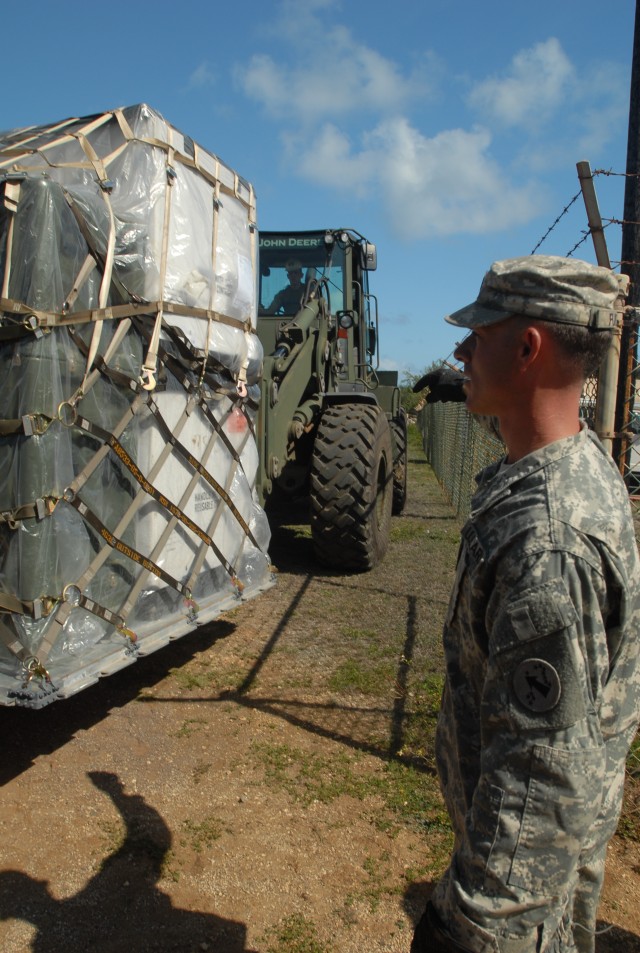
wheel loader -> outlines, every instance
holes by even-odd
[[[401,405],[396,372],[379,370],[378,300],[369,291],[368,276],[377,266],[376,247],[355,230],[348,229],[259,233],[259,301],[257,331],[265,353],[257,439],[259,452],[258,495],[268,511],[271,503],[308,498],[312,539],[317,559],[326,566],[347,571],[367,571],[377,564],[387,551],[391,517],[404,509],[406,492],[407,420]]]

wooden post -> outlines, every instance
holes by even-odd
[[[616,394],[619,377],[621,341],[621,327],[615,329],[610,348],[599,369],[595,413],[594,428],[607,450],[612,454],[614,445],[615,427]],[[577,169],[586,210],[589,227],[593,242],[598,265],[611,269],[611,265],[590,166],[587,161],[577,162]]]

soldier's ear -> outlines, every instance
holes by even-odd
[[[542,340],[539,330],[534,326],[526,326],[523,330],[520,342],[520,349],[519,354],[523,367],[529,366],[536,360],[540,352]]]

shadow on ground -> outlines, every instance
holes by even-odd
[[[7,870],[0,872],[0,920],[15,919],[30,923],[36,931],[29,948],[34,953],[59,953],[63,950],[90,950],[94,953],[122,953],[123,949],[142,953],[187,953],[207,949],[222,953],[251,953],[246,946],[246,927],[242,923],[221,918],[213,914],[190,911],[174,907],[169,897],[157,888],[171,843],[171,834],[161,815],[139,795],[126,795],[117,774],[92,771],[89,776],[93,784],[109,798],[122,816],[126,829],[126,835],[119,849],[105,859],[99,869],[75,895],[57,900],[51,893],[47,881],[35,879],[19,871]]]
[[[170,642],[159,651],[139,660],[134,664],[104,679],[68,699],[57,701],[43,710],[35,710],[18,707],[0,708],[0,725],[2,733],[4,754],[0,766],[0,786],[27,769],[37,757],[51,753],[67,742],[79,731],[88,729],[108,716],[111,711],[123,707],[139,696],[143,690],[151,688],[163,680],[173,668],[179,668],[220,639],[228,637],[235,629],[234,625],[225,621],[214,621],[191,632],[180,639]]]

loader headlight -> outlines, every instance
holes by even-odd
[[[353,320],[353,316],[351,312],[339,312],[338,315],[339,326],[344,329],[348,329],[352,327],[354,322]]]

